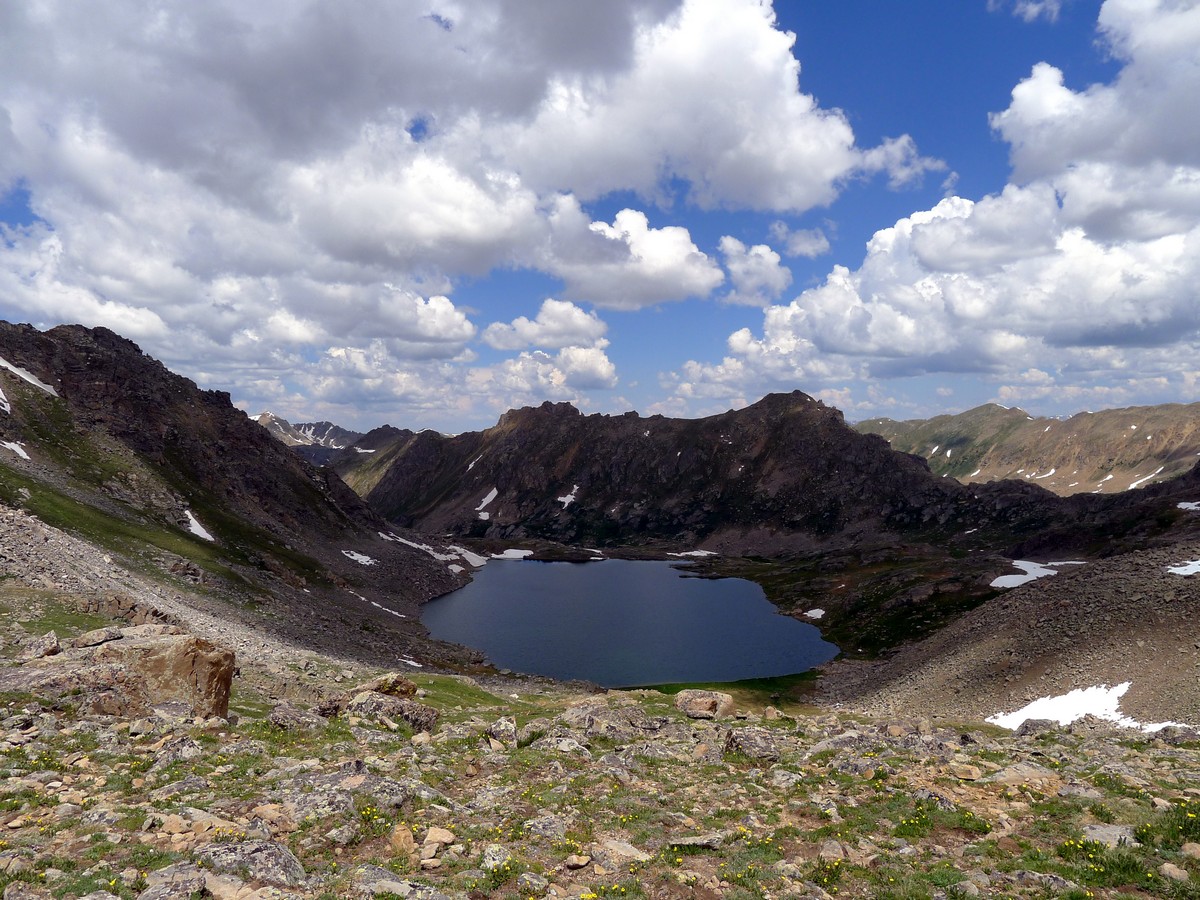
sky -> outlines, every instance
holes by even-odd
[[[593,412],[702,416],[744,406],[773,391],[801,390],[843,410],[848,419],[925,417],[993,401],[1045,415],[1200,398],[1200,0],[776,0],[393,0],[272,2],[110,0],[103,5],[41,0],[0,5],[0,318],[47,328],[64,322],[111,328],[205,388],[228,391],[241,409],[365,430],[381,424],[456,432],[489,427],[505,409],[556,400]]]

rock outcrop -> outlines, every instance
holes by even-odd
[[[125,716],[144,715],[157,705],[170,702],[183,703],[194,717],[206,718],[227,716],[236,659],[233,652],[171,626],[145,625],[125,628],[106,628],[81,635],[68,647],[52,653],[46,651],[44,638],[35,642],[39,654],[20,667],[0,669],[0,690],[23,691],[73,700],[93,712]]]

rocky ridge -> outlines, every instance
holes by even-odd
[[[1084,493],[1112,494],[1171,479],[1193,468],[1200,453],[1200,404],[1174,404],[1083,412],[1065,419],[1029,416],[1024,410],[988,404],[957,414],[919,420],[868,419],[854,424],[857,431],[883,436],[897,450],[923,457],[936,475],[948,475],[968,484],[1007,479],[1024,480],[1061,495]]]
[[[254,420],[284,445],[289,447],[313,464],[322,465],[342,451],[352,447],[364,435],[343,428],[327,421],[293,424],[268,411],[255,416]]]
[[[0,548],[5,574],[33,587],[51,586],[94,602],[106,593],[146,600],[240,650],[237,631],[253,623],[285,645],[321,647],[336,655],[359,655],[379,661],[433,656],[445,664],[469,664],[470,653],[430,641],[416,619],[420,603],[465,583],[468,556],[425,538],[411,539],[376,515],[329,470],[318,470],[296,457],[218,392],[203,391],[141,352],[136,345],[106,330],[66,326],[45,331],[0,322],[0,439]]]

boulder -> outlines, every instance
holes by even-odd
[[[56,697],[69,696],[90,712],[133,718],[150,714],[154,705],[176,700],[187,705],[194,717],[227,716],[235,659],[233,652],[190,634],[180,634],[173,626],[147,625],[122,630],[121,637],[90,646],[68,648],[52,656],[33,659],[18,667],[0,670],[0,690],[26,691],[43,696]]]
[[[247,877],[251,880],[278,886],[297,886],[305,880],[305,872],[300,862],[283,844],[267,841],[246,841],[235,843],[214,843],[198,848],[194,853],[196,859],[214,871]]]
[[[34,660],[55,655],[61,652],[61,646],[56,633],[52,630],[46,634],[31,641],[25,646],[21,654],[22,660]]]
[[[780,756],[780,749],[772,729],[758,726],[751,726],[745,728],[734,730],[729,733],[724,748],[725,753],[738,753],[751,759],[767,761],[777,761]]]
[[[346,703],[344,709],[346,713],[376,720],[384,717],[403,719],[415,732],[434,731],[440,712],[433,708],[412,700],[391,696],[374,691],[364,691],[357,694]]]
[[[128,638],[99,645],[93,650],[95,662],[120,665],[145,685],[149,705],[168,700],[181,700],[190,703],[194,715],[200,717],[227,717],[235,660],[234,652],[192,635],[152,634],[145,637]],[[157,626],[140,626],[149,629]]]
[[[675,707],[692,719],[713,719],[725,717],[731,715],[735,708],[732,696],[722,692],[692,689],[679,691],[675,698]]]

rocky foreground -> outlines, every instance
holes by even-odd
[[[73,610],[65,600],[26,597],[8,604],[0,700],[0,879],[3,898],[168,898],[781,897],[1199,897],[1200,873],[1200,735],[1176,729],[1149,736],[1088,722],[1064,729],[1031,722],[1020,733],[909,716],[870,720],[787,707],[712,692],[580,691],[545,682],[351,670],[298,654],[276,684],[234,678],[228,652],[158,622],[133,626]],[[156,678],[145,660],[174,646],[173,666],[197,677]],[[310,702],[277,701],[288,681],[306,683]],[[100,672],[108,677],[46,678],[46,672]]]

